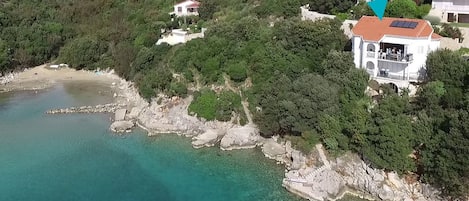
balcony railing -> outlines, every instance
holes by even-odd
[[[372,58],[376,57],[375,56],[375,52],[371,51],[367,51],[367,57]]]
[[[408,63],[413,61],[413,55],[411,54],[407,54],[407,55],[400,53],[388,53],[380,52],[379,55],[378,59],[383,60],[398,62]]]
[[[388,78],[392,79],[401,80],[406,80],[406,78],[403,73],[397,74],[391,73],[384,71],[380,71],[377,76],[380,77]]]

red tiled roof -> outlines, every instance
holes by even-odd
[[[195,2],[187,6],[189,8],[198,8],[200,4],[199,2]]]
[[[370,41],[378,41],[382,39],[384,35],[393,36],[399,36],[416,38],[429,37],[433,33],[433,29],[430,25],[426,20],[416,19],[395,18],[391,18],[385,17],[380,21],[377,17],[373,16],[363,16],[353,28],[352,33],[356,36],[362,36],[363,40]],[[390,27],[391,23],[396,20],[415,22],[419,23],[414,29],[408,28]]]
[[[432,33],[432,39],[435,40],[441,40],[439,39],[444,38],[438,34],[434,33]]]
[[[175,4],[176,5],[177,5],[187,2],[194,2],[187,7],[199,7],[200,3],[200,2],[193,0],[183,0],[185,1],[181,1]]]

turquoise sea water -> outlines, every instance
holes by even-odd
[[[118,136],[108,131],[110,115],[45,115],[45,111],[53,108],[102,103],[108,102],[110,92],[98,93],[101,89],[97,86],[71,85],[61,85],[54,88],[39,92],[23,92],[0,94],[0,201],[63,201],[106,200],[119,201],[123,200],[142,201],[150,200],[159,201],[209,201],[216,200],[239,201],[261,200],[272,201],[277,200],[296,201],[301,199],[287,192],[281,185],[283,174],[283,167],[265,158],[257,149],[225,152],[215,148],[192,149],[190,139],[170,134],[153,137],[147,137],[143,131],[137,130],[130,135]]]

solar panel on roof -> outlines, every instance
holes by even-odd
[[[414,29],[418,24],[418,22],[406,21],[398,20],[394,20],[391,24],[390,26],[393,27],[401,28],[405,28]]]

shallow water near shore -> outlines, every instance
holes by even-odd
[[[46,115],[45,111],[49,109],[90,104],[107,103],[111,100],[109,91],[104,88],[81,85],[59,85],[51,89],[36,92],[21,92],[0,94],[0,200],[44,201],[69,200],[73,201],[90,200],[137,200],[142,201],[149,200],[174,201],[185,200],[198,201],[225,200],[229,201],[260,200],[272,201],[277,200],[303,200],[286,191],[281,185],[284,171],[282,165],[276,165],[274,161],[265,158],[258,149],[223,152],[217,148],[192,149],[190,139],[170,134],[153,137],[147,137],[143,131],[137,129],[134,133],[122,136],[116,135],[108,131],[110,115],[102,114]]]

